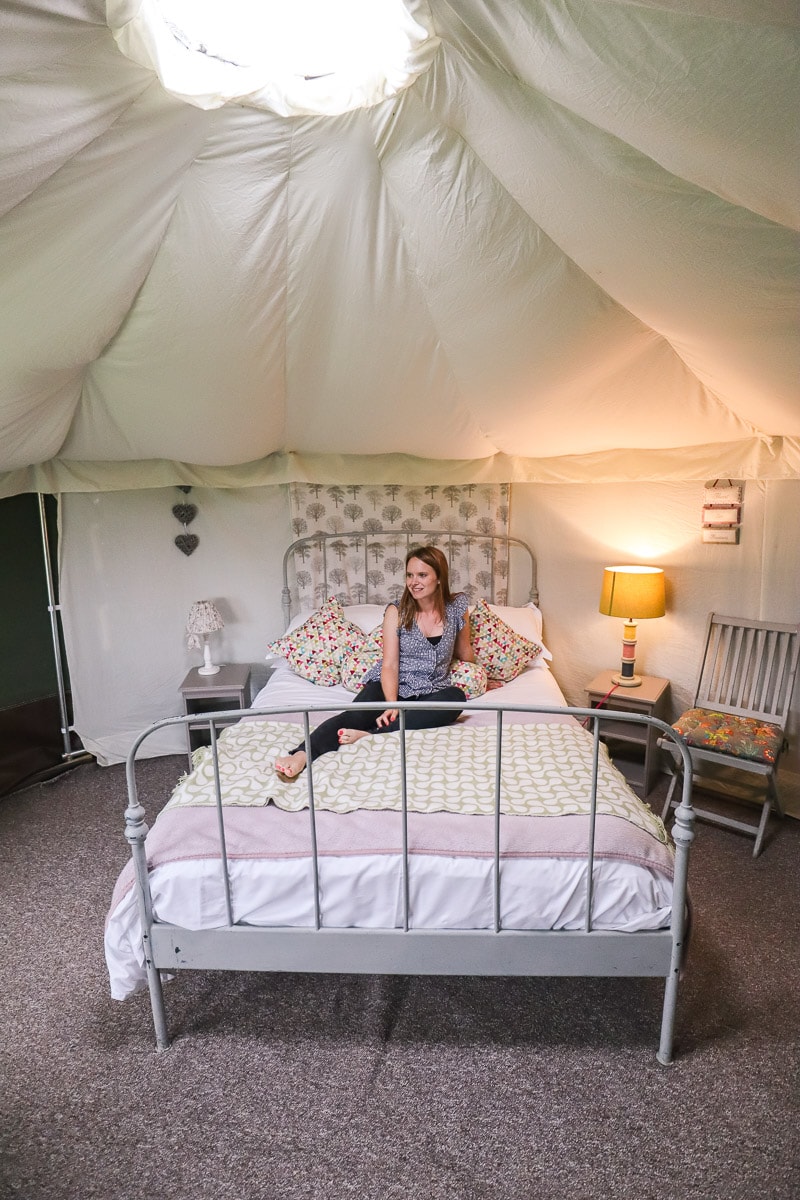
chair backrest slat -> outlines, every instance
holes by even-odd
[[[792,665],[790,655],[790,638],[784,635],[781,639],[779,662],[776,674],[779,681],[776,691],[775,708],[789,707],[797,665],[798,647],[794,648],[794,665]]]
[[[763,709],[763,704],[759,698],[764,696],[763,683],[765,678],[764,667],[764,654],[767,638],[767,631],[760,629],[749,629],[743,632],[747,643],[746,664],[741,686],[738,691],[738,702],[740,706],[751,709]]]
[[[705,649],[695,700],[695,706],[716,709],[736,715],[757,717],[785,727],[788,715],[800,654],[800,626],[756,621],[710,613],[706,634]]]
[[[776,635],[774,631],[758,630],[757,635],[756,664],[758,669],[754,672],[752,693],[745,699],[751,707],[766,711],[769,706],[770,681],[773,677],[773,669]]]
[[[776,650],[780,647],[781,635],[775,631],[770,631],[767,638],[768,643],[759,695],[754,705],[764,712],[774,712],[779,708],[780,698],[780,683],[781,669],[779,665],[776,670]]]
[[[730,705],[733,689],[733,681],[735,674],[735,662],[738,640],[737,630],[729,624],[712,623],[711,656],[707,661],[709,669],[705,689],[707,699],[719,707]]]
[[[732,644],[726,695],[728,704],[740,704],[748,664],[747,653],[748,631],[740,627],[732,631]]]

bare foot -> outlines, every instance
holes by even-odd
[[[289,755],[280,757],[276,759],[274,764],[276,772],[282,777],[288,780],[296,778],[304,769],[306,765],[306,754],[304,750],[300,750]]]
[[[343,728],[338,730],[338,740],[341,745],[353,744],[364,737],[369,736],[368,731]]]

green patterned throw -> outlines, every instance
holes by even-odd
[[[593,745],[591,736],[576,723],[510,724],[502,732],[501,812],[545,817],[588,812],[590,808]],[[465,814],[492,814],[495,805],[496,733],[494,727],[452,727],[406,732],[408,809],[417,812],[449,811]],[[301,735],[296,724],[261,720],[242,722],[225,729],[218,740],[219,772],[223,805],[260,806],[270,803],[293,812],[308,807],[308,773],[287,782],[274,771],[274,759],[296,745]],[[401,737],[392,734],[367,737],[318,759],[313,766],[314,807],[344,813],[362,809],[401,809]],[[661,820],[633,793],[600,746],[597,812],[625,818],[665,844],[668,840]],[[210,747],[194,752],[194,770],[179,783],[167,807],[214,805],[216,800],[213,764]]]

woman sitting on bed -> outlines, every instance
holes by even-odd
[[[406,558],[406,583],[400,602],[387,605],[383,622],[383,659],[368,672],[362,689],[354,698],[354,703],[369,701],[432,701],[467,702],[464,691],[447,683],[453,658],[474,662],[465,594],[450,593],[448,564],[443,552],[431,545],[410,550]],[[391,732],[399,729],[399,710],[390,708],[382,711],[361,710],[335,715],[321,723],[310,734],[312,760],[371,734]],[[406,711],[406,729],[420,729],[447,725],[456,721],[461,710],[439,711],[421,708]],[[275,761],[276,772],[288,779],[298,776],[306,765],[306,754],[303,744]]]

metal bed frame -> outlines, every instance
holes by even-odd
[[[408,825],[408,803],[405,774],[405,710],[412,706],[402,701],[391,705],[401,711],[403,927],[379,929],[325,928],[321,912],[312,766],[306,770],[315,919],[313,928],[260,927],[234,924],[217,751],[217,728],[230,723],[231,710],[207,715],[214,766],[221,871],[227,906],[227,926],[209,930],[193,930],[159,922],[153,916],[145,844],[148,828],[138,796],[134,757],[145,739],[156,730],[196,718],[168,718],[145,731],[132,746],[127,763],[128,797],[125,834],[131,848],[157,1049],[170,1045],[160,973],[189,969],[211,969],[332,973],[470,975],[501,976],[664,976],[665,982],[658,1061],[665,1065],[672,1061],[675,1015],[687,924],[689,847],[694,838],[690,762],[685,745],[667,724],[650,716],[602,710],[529,706],[496,708],[498,763],[496,771],[494,821],[494,923],[490,930],[431,930],[410,928]],[[584,930],[577,931],[507,930],[501,925],[500,772],[504,711],[571,715],[593,724],[594,758],[588,840]],[[597,770],[601,724],[618,719],[656,726],[659,735],[672,740],[684,764],[682,795],[671,833],[676,846],[671,925],[667,930],[619,932],[593,929],[592,910]],[[330,711],[332,707],[302,710],[307,751],[310,760],[310,711]],[[279,709],[244,709],[239,715],[267,718]],[[429,707],[446,709],[457,706],[438,703]],[[379,708],[375,702],[358,707]]]
[[[382,706],[400,710],[402,809],[403,926],[374,929],[325,927],[321,908],[313,774],[310,751],[310,713],[338,710],[341,704],[243,709],[235,717],[267,717],[294,712],[302,714],[309,765],[306,771],[315,920],[310,928],[237,925],[233,919],[218,753],[218,729],[231,723],[231,710],[203,715],[210,734],[215,787],[221,873],[227,907],[227,925],[209,930],[192,930],[154,919],[145,845],[148,830],[136,783],[136,755],[148,736],[165,727],[197,722],[197,715],[161,720],[139,735],[128,754],[125,835],[131,847],[149,991],[158,1050],[170,1045],[160,972],[199,969],[333,973],[514,976],[606,976],[663,977],[665,981],[658,1058],[664,1066],[672,1061],[677,998],[687,931],[689,849],[694,836],[691,798],[692,772],[687,748],[668,724],[650,716],[593,709],[487,703],[476,706],[496,713],[496,749],[493,872],[494,916],[492,929],[437,930],[411,927],[406,768],[406,710],[412,705],[401,700]],[[571,931],[503,929],[501,920],[500,779],[504,712],[572,715],[592,726],[593,764],[588,836],[584,929]],[[594,930],[592,911],[600,725],[617,720],[655,726],[660,736],[671,742],[684,765],[682,793],[672,832],[676,847],[671,926],[667,929],[637,932]],[[290,595],[287,573],[294,542],[284,557],[284,611]],[[503,538],[529,552],[533,569],[531,595],[535,593],[535,560],[525,543]],[[429,707],[446,710],[462,706],[434,702]],[[429,535],[424,531],[410,535],[410,545]],[[371,702],[357,707],[375,709],[382,705]],[[312,542],[328,534],[299,540]]]

